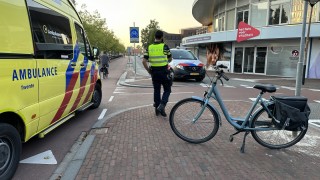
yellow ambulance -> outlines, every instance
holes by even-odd
[[[20,159],[21,143],[27,141],[32,137],[37,135],[42,137],[59,125],[74,116],[76,111],[92,108],[97,108],[100,104],[102,96],[101,83],[98,73],[98,66],[94,59],[97,49],[91,47],[82,25],[80,18],[71,2],[67,0],[0,0],[0,158],[0,179],[9,179],[14,175]]]

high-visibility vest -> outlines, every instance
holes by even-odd
[[[151,65],[151,67],[155,67],[166,66],[168,64],[168,60],[167,55],[164,54],[164,43],[159,43],[161,44],[151,44],[148,49],[149,57],[149,61]]]

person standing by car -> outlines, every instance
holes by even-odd
[[[168,69],[168,64],[172,59],[170,49],[163,41],[163,33],[161,30],[157,30],[155,34],[155,41],[153,44],[149,45],[144,54],[143,60],[142,62],[145,69],[151,74],[152,78],[153,85],[154,91],[154,104],[156,117],[160,114],[165,117],[167,116],[165,112],[165,107],[168,101],[171,91],[172,81],[170,76],[170,72]],[[161,99],[161,84],[164,91]],[[148,66],[148,62],[150,63],[150,67]]]
[[[107,54],[105,52],[100,58],[100,72],[104,73],[103,74],[103,79],[107,78],[109,73],[108,71],[109,65],[110,60]]]

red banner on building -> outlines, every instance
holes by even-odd
[[[241,21],[238,26],[237,38],[237,42],[240,42],[257,36],[260,35],[260,31],[257,29],[249,25],[242,21]]]

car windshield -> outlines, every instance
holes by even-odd
[[[193,52],[182,50],[171,50],[172,58],[176,60],[183,60],[181,59],[186,60],[186,59],[189,60],[197,60],[197,58],[191,53]]]

